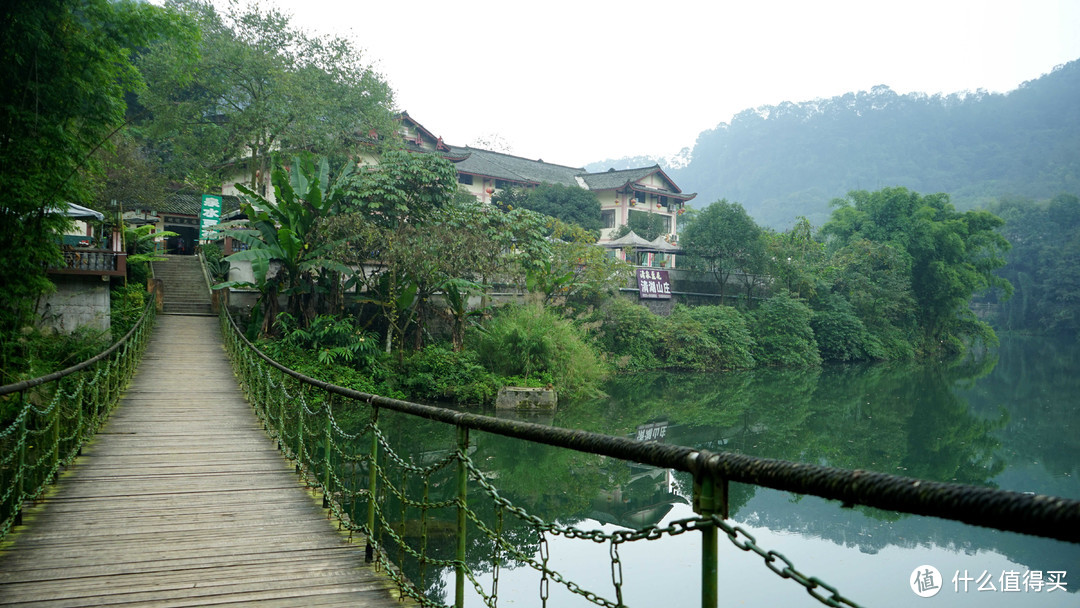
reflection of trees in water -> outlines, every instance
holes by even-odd
[[[809,496],[795,502],[790,494],[771,490],[758,491],[738,521],[776,531],[793,532],[803,537],[824,539],[872,555],[891,547],[914,549],[922,547],[937,547],[973,556],[978,552],[993,551],[1030,570],[1068,570],[1068,565],[1080,563],[1080,545],[968,525],[934,518],[911,516],[868,518],[861,510],[840,508],[837,503]],[[1077,592],[1070,584],[1069,591]]]
[[[1009,414],[1009,424],[997,434],[1002,440],[1002,452],[1010,461],[1038,465],[1057,481],[1052,488],[1060,495],[1076,498],[1080,496],[1075,480],[1080,474],[1080,419],[1076,405],[1076,396],[1080,394],[1080,350],[1075,341],[1009,334],[1002,337],[999,349],[1001,362],[990,375],[976,385],[964,388],[959,391],[980,415],[989,416],[1004,408]]]
[[[639,426],[665,424],[665,442],[847,468],[860,468],[936,480],[988,485],[1005,469],[999,436],[1018,440],[1035,431],[1056,437],[1043,442],[1058,446],[1077,440],[1060,437],[1069,420],[1064,413],[1016,426],[1018,406],[1010,405],[1011,417],[992,407],[970,408],[967,396],[994,391],[1016,404],[1025,397],[982,387],[1010,381],[997,379],[993,357],[944,365],[853,365],[797,370],[766,369],[724,374],[647,374],[619,376],[608,385],[609,399],[563,406],[556,417],[557,425],[632,437]],[[473,460],[490,475],[501,496],[547,520],[569,525],[589,519],[620,525],[642,525],[662,519],[672,504],[689,498],[692,481],[687,474],[652,471],[617,461],[475,432]],[[826,539],[872,554],[888,546],[912,547],[930,544],[968,553],[991,548],[1032,569],[1056,569],[1079,560],[1075,546],[977,528],[930,518],[908,517],[867,508],[841,509],[838,504],[731,484],[729,508],[734,519],[756,518],[756,524]],[[394,427],[399,440],[421,452],[450,449],[454,442],[452,429],[413,420]],[[475,572],[491,572],[493,543],[470,528],[467,558]],[[505,516],[502,529],[525,554],[534,554],[539,542],[535,529],[514,517]],[[496,516],[491,498],[471,485],[470,506],[492,526]],[[428,548],[437,558],[452,559],[455,544],[451,535],[429,534]],[[439,576],[426,575],[427,588],[437,596],[446,593]],[[1057,458],[1075,469],[1076,449]],[[452,509],[439,516],[452,522]],[[1029,367],[1022,373],[1042,378]],[[406,564],[411,577],[419,568]]]

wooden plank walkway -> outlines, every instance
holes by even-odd
[[[13,531],[0,554],[0,606],[207,606],[211,605],[302,606],[401,606],[390,579],[364,562],[363,545],[349,543],[269,440],[240,391],[226,359],[215,318],[162,315],[132,383],[107,425],[45,501],[25,512],[25,525]]]

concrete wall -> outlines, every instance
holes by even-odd
[[[67,334],[80,326],[89,326],[96,329],[105,330],[110,329],[110,282],[98,276],[62,275],[54,275],[50,277],[58,289],[40,302],[38,311],[44,327],[52,327]]]

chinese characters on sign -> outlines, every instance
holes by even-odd
[[[648,268],[637,268],[637,280],[639,292],[639,299],[671,299],[671,290],[669,278],[667,270],[659,270]]]
[[[215,238],[215,233],[211,228],[220,222],[221,216],[222,199],[218,196],[207,195],[203,195],[200,216],[200,240],[210,240]]]
[[[636,437],[638,441],[662,441],[666,435],[668,421],[663,421],[644,424],[637,427]]]

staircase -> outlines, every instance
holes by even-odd
[[[153,263],[154,277],[163,280],[164,295],[163,302],[163,314],[213,316],[211,308],[211,296],[204,276],[199,257],[190,255],[165,255],[165,261]]]

